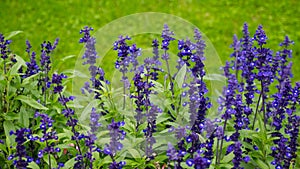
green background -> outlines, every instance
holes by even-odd
[[[89,1],[85,2],[76,0],[56,1],[41,0],[37,1],[0,1],[0,32],[5,34],[13,31],[20,30],[24,32],[12,38],[13,42],[11,48],[14,52],[28,60],[29,59],[25,52],[25,40],[28,39],[32,44],[35,51],[40,50],[39,44],[46,40],[53,41],[57,37],[61,38],[58,48],[53,56],[53,60],[70,55],[79,55],[83,45],[78,43],[80,37],[79,30],[86,25],[92,26],[96,30],[110,22],[121,17],[136,13],[145,12],[159,12],[172,14],[187,20],[198,27],[212,42],[223,62],[227,59],[232,51],[229,47],[232,42],[233,35],[236,34],[240,37],[242,28],[244,22],[248,22],[251,35],[255,34],[255,30],[259,24],[263,25],[269,39],[268,46],[276,50],[281,49],[277,46],[283,39],[286,34],[295,42],[293,59],[294,65],[293,70],[294,76],[294,81],[300,80],[299,68],[300,60],[300,44],[300,1],[295,0],[287,1],[267,1],[259,2],[255,0],[241,1],[198,1],[159,1],[155,0],[127,1],[123,0],[113,1]],[[60,64],[59,70],[62,70],[74,67],[75,58],[73,61],[69,61],[65,64]]]

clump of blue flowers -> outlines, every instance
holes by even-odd
[[[279,45],[281,50],[275,51],[268,47],[268,37],[262,25],[258,26],[254,34],[250,35],[248,24],[244,23],[241,37],[233,36],[232,53],[222,68],[226,84],[218,101],[220,105],[213,105],[210,96],[210,86],[207,80],[210,75],[205,66],[206,49],[208,45],[200,31],[195,28],[193,37],[177,40],[175,34],[167,24],[164,25],[161,35],[151,41],[152,54],[141,59],[142,49],[129,41],[135,39],[128,36],[121,36],[111,45],[117,56],[114,65],[121,75],[122,87],[116,89],[110,83],[105,70],[96,62],[99,57],[96,48],[96,38],[91,35],[93,28],[86,26],[80,31],[81,36],[79,43],[84,44],[83,62],[89,72],[89,78],[81,89],[83,95],[74,96],[68,92],[67,80],[75,76],[66,72],[60,73],[52,71],[51,56],[58,43],[58,38],[52,43],[45,40],[41,45],[40,59],[32,49],[30,42],[26,40],[26,56],[29,61],[25,62],[22,58],[13,55],[9,48],[10,41],[0,34],[0,60],[2,73],[0,77],[0,86],[1,108],[4,112],[0,120],[4,132],[0,136],[0,158],[6,162],[0,162],[0,168],[71,168],[80,169],[107,168],[111,169],[134,168],[194,168],[198,169],[219,168],[241,169],[246,168],[274,168],[278,169],[299,168],[299,137],[300,117],[298,112],[300,101],[300,83],[292,83],[292,48],[294,43],[287,35]],[[219,106],[219,118],[210,119],[211,106]],[[91,101],[85,108],[80,101]],[[173,48],[177,50],[176,55],[172,55]],[[119,93],[122,93],[122,99],[118,99]]]

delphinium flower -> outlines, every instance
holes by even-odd
[[[90,35],[90,31],[94,30],[93,29],[93,28],[86,26],[81,30],[80,29],[80,34],[83,34],[83,36],[84,37],[80,38],[79,43],[84,43],[85,45],[85,51],[82,57],[82,59],[86,59],[87,60],[83,62],[83,65],[87,64],[89,65],[89,69],[91,77],[91,82],[92,80],[93,86],[94,86],[96,74],[97,68],[97,66],[95,66],[96,62],[96,59],[100,57],[97,54],[95,47],[96,42],[95,38]]]
[[[81,149],[79,142],[81,140],[85,137],[84,134],[80,134],[80,133],[76,131],[75,127],[77,126],[78,121],[75,117],[74,119],[74,110],[68,107],[67,104],[68,102],[73,100],[74,98],[73,96],[67,97],[62,94],[63,88],[64,88],[62,85],[62,80],[65,78],[67,78],[67,76],[63,74],[58,74],[54,73],[52,76],[52,79],[51,84],[53,84],[54,85],[53,90],[54,93],[59,95],[59,101],[62,105],[64,107],[62,111],[62,112],[67,119],[68,119],[66,125],[70,127],[71,127],[71,131],[73,132],[72,140],[74,140],[76,144],[79,154],[76,155],[75,161],[77,161],[74,166],[74,168],[80,169],[83,167],[84,167],[83,161],[83,157]]]
[[[13,160],[13,165],[18,169],[26,169],[29,163],[33,161],[33,158],[27,155],[26,147],[24,144],[28,141],[26,140],[30,140],[30,138],[34,139],[34,138],[31,133],[31,130],[27,128],[22,128],[20,129],[19,129],[14,132],[15,131],[10,131],[10,135],[14,135],[16,136],[15,141],[17,143],[16,148],[16,153],[9,156],[8,159],[9,160]]]
[[[290,66],[284,67],[283,70],[279,70],[282,72],[279,78],[279,83],[277,86],[278,92],[276,93],[272,96],[274,99],[271,106],[273,109],[271,116],[272,116],[272,126],[274,126],[276,131],[279,131],[282,127],[282,122],[286,117],[286,112],[287,112],[291,109],[286,106],[290,104],[291,100],[290,100],[293,96],[291,92],[292,90],[291,82],[290,78],[291,70],[291,64]]]
[[[154,137],[153,138],[153,133],[156,132],[156,123],[157,113],[161,113],[162,112],[160,108],[157,106],[152,104],[150,109],[148,111],[146,115],[147,119],[147,125],[146,129],[143,130],[146,138],[146,146],[145,153],[148,159],[149,158],[151,161],[154,157],[153,145],[157,142],[156,141]]]
[[[271,163],[278,168],[289,168],[293,158],[296,158],[297,141],[299,130],[299,117],[293,113],[297,110],[295,106],[299,101],[299,83],[296,83],[296,86],[294,88],[291,86],[291,82],[290,78],[292,77],[291,68],[291,63],[288,64],[287,57],[292,57],[292,51],[288,49],[289,45],[294,44],[287,36],[284,41],[279,46],[283,46],[283,50],[277,52],[276,57],[278,62],[277,65],[281,68],[278,71],[278,78],[277,76],[278,84],[277,86],[278,92],[272,96],[274,99],[271,106],[272,112],[271,116],[273,121],[271,125],[275,127],[275,132],[273,132],[271,136],[279,138],[274,140],[274,144],[275,144],[272,148],[272,155],[275,159]],[[289,135],[289,139],[282,134],[281,129],[284,127],[285,133]],[[283,121],[287,118],[289,122],[284,126]]]
[[[105,154],[110,156],[112,160],[112,162],[109,167],[109,169],[121,169],[126,164],[125,161],[116,162],[115,159],[117,152],[118,151],[119,151],[123,148],[123,144],[120,141],[124,139],[126,135],[126,133],[125,131],[120,129],[123,125],[124,127],[125,122],[121,121],[119,122],[115,122],[113,118],[112,121],[108,126],[108,128],[110,135],[110,141],[108,145],[107,143],[103,151]]]
[[[225,131],[229,120],[234,116],[234,130],[233,134],[227,137],[226,141],[232,140],[234,143],[228,146],[227,153],[234,152],[234,158],[233,163],[235,168],[241,168],[240,165],[243,159],[242,154],[242,145],[240,141],[240,130],[249,129],[250,119],[249,121],[249,116],[252,112],[251,105],[253,101],[255,89],[254,82],[255,77],[254,68],[254,57],[251,38],[249,36],[248,28],[247,24],[244,24],[243,32],[244,36],[240,41],[235,34],[233,39],[233,43],[231,46],[234,51],[230,56],[234,58],[224,66],[224,74],[227,79],[227,85],[224,89],[223,94],[219,101],[221,105],[219,110],[225,109],[225,111],[221,118],[224,120],[223,133],[221,139],[220,148],[217,155],[217,163],[220,164],[223,143],[225,136]],[[243,95],[246,99],[246,105],[244,102]],[[252,141],[246,139],[244,141]],[[239,81],[239,76],[242,78]],[[245,85],[245,78],[246,80],[246,88]],[[246,159],[244,162],[248,162]],[[247,159],[249,158],[243,157]]]
[[[105,74],[102,68],[95,65],[96,63],[96,59],[100,57],[98,55],[97,53],[95,45],[96,45],[96,39],[90,35],[90,31],[91,31],[94,29],[90,27],[85,26],[80,32],[80,34],[83,34],[83,36],[84,37],[80,38],[79,43],[84,43],[85,45],[85,51],[82,57],[82,59],[86,59],[86,61],[82,63],[84,64],[82,65],[88,64],[89,66],[89,71],[91,76],[90,81],[92,82],[92,86],[90,86],[88,82],[86,82],[84,87],[82,88],[83,94],[85,90],[89,92],[93,91],[89,88],[92,87],[99,91],[95,91],[95,97],[96,99],[100,99],[101,93],[100,94],[99,89],[101,92],[101,87],[103,87],[102,83],[101,82],[109,83],[104,77]]]
[[[161,58],[164,60],[165,60],[167,68],[169,80],[170,80],[170,89],[172,93],[172,96],[174,96],[174,91],[173,91],[174,86],[172,76],[170,70],[169,61],[169,52],[168,54],[169,46],[171,41],[175,40],[175,38],[173,38],[174,34],[174,32],[170,30],[167,24],[166,25],[165,23],[164,28],[162,32],[162,36],[161,34],[162,40],[161,49],[163,49],[163,53]]]
[[[204,153],[201,151],[197,151],[197,153],[193,156],[195,157],[186,160],[186,164],[191,167],[194,166],[194,168],[201,169],[205,169],[209,168],[210,164],[211,164],[211,160],[207,159],[201,155]]]
[[[214,155],[213,150],[214,140],[216,137],[220,137],[221,133],[219,130],[221,129],[217,124],[211,123],[206,123],[204,127],[204,131],[205,129],[207,133],[207,140],[204,142],[200,142],[199,136],[193,131],[192,130],[192,134],[186,137],[186,141],[189,142],[187,143],[192,142],[191,148],[190,148],[186,151],[192,154],[189,156],[191,157],[186,160],[186,164],[189,166],[194,166],[194,168],[199,168],[204,169],[209,168],[212,162]],[[210,132],[211,128],[214,131]],[[210,124],[215,124],[213,125]]]
[[[206,119],[204,123],[204,127],[203,129],[206,133],[206,137],[207,139],[205,143],[201,146],[205,148],[204,156],[207,160],[208,159],[212,161],[212,160],[214,157],[213,147],[215,139],[217,139],[218,142],[217,143],[216,154],[218,154],[219,144],[219,140],[223,139],[222,138],[223,130],[222,126],[219,126],[219,124],[221,120],[216,118],[214,121],[210,120],[211,119]]]
[[[290,115],[288,118],[288,123],[286,126],[285,132],[289,135],[290,139],[287,144],[286,152],[285,154],[287,159],[285,163],[284,162],[284,167],[288,168],[291,165],[292,161],[292,160],[297,158],[297,148],[299,145],[298,141],[300,124],[300,116],[294,115]],[[298,91],[299,89],[299,83],[298,85]]]
[[[217,156],[217,163],[219,164],[220,162],[223,144],[225,134],[224,132],[226,129],[228,121],[232,118],[233,114],[234,116],[234,125],[235,131],[229,138],[236,143],[230,145],[231,147],[239,141],[239,135],[240,137],[239,131],[246,128],[249,123],[248,115],[245,112],[245,110],[249,110],[244,106],[242,96],[243,89],[242,84],[238,82],[238,80],[236,76],[237,74],[233,71],[237,71],[236,60],[230,62],[226,62],[226,64],[224,67],[224,74],[227,79],[227,85],[225,89],[224,87],[223,94],[222,98],[221,96],[219,101],[221,105],[220,110],[224,109],[225,107],[225,111],[223,115],[222,114],[222,118],[224,121],[223,132],[219,150]],[[237,38],[234,38],[234,42],[232,46],[235,46],[233,50],[237,50]],[[237,165],[238,163],[234,164]],[[240,157],[235,157],[238,158]]]
[[[187,136],[186,127],[182,127],[180,126],[176,128],[175,129],[175,137],[178,141],[176,145],[177,145],[176,149],[169,141],[168,146],[167,153],[169,164],[172,162],[174,162],[174,168],[181,169],[183,169],[182,164],[184,156],[188,153],[187,152],[185,143],[185,139]],[[172,131],[171,129],[170,131]]]
[[[243,157],[243,153],[241,147],[242,149],[242,143],[238,141],[236,141],[236,142],[228,147],[227,152],[228,153],[233,152],[234,156],[234,158],[232,160],[233,166],[234,164],[233,169],[242,169],[244,168],[240,166],[241,162],[246,162],[247,164],[250,160],[250,157],[248,156]]]
[[[31,49],[31,45],[29,41],[27,39],[26,43],[26,47],[27,45],[26,51],[28,54],[28,56],[32,56],[30,58],[30,62],[26,62],[27,68],[26,72],[25,70],[25,75],[21,77],[25,78],[28,77],[29,77],[33,75],[38,73],[40,70],[40,69],[36,61],[36,54],[35,52],[31,52],[30,49]]]
[[[93,169],[93,162],[95,159],[92,154],[94,152],[99,152],[99,148],[95,145],[95,142],[97,139],[96,133],[98,129],[101,125],[101,124],[99,121],[100,117],[100,113],[97,113],[95,108],[93,106],[90,116],[90,126],[91,128],[87,135],[85,137],[85,144],[88,148],[88,150],[85,154],[84,157],[88,158],[89,168]]]
[[[43,72],[43,76],[41,80],[42,85],[42,90],[44,98],[44,104],[46,104],[47,94],[47,92],[46,91],[48,86],[47,85],[50,80],[49,77],[49,72],[51,68],[51,63],[50,54],[56,47],[58,43],[59,39],[57,38],[53,44],[52,43],[48,41],[49,42],[44,41],[41,45],[41,56],[40,61],[41,71]]]
[[[139,71],[136,71],[133,80],[135,88],[135,93],[131,95],[132,96],[130,97],[135,99],[136,111],[135,109],[136,113],[135,117],[137,121],[137,127],[142,123],[142,119],[147,115],[142,111],[146,111],[150,110],[151,105],[150,100],[150,95],[152,91],[152,89],[151,88],[155,85],[149,80],[153,78],[151,75],[157,75],[155,74],[151,74],[151,65],[153,60],[149,59],[151,58],[146,58],[145,60],[145,64],[140,66]],[[146,77],[145,79],[141,76],[145,76]]]
[[[142,124],[143,117],[145,117],[145,114],[143,112],[145,104],[147,104],[145,100],[144,94],[143,92],[145,88],[144,87],[144,82],[142,78],[140,73],[136,73],[133,79],[135,88],[135,93],[131,95],[131,98],[133,98],[136,100],[134,101],[136,106],[135,111],[136,113],[134,117],[135,117],[137,123],[136,128],[138,128],[140,124]]]
[[[130,62],[133,66],[134,67],[130,70],[133,71],[135,71],[136,67],[138,64],[136,57],[140,55],[140,49],[136,47],[135,43],[131,46],[128,45],[126,41],[131,39],[130,37],[126,36],[125,37],[121,36],[120,35],[119,40],[115,41],[113,49],[118,51],[118,57],[115,63],[115,68],[119,70],[122,74],[122,78],[121,80],[123,83],[123,95],[124,93],[123,102],[123,109],[125,109],[126,95],[126,90],[129,89],[130,85],[127,75],[126,75],[129,70]]]
[[[300,103],[300,83],[298,82],[292,90],[293,96],[292,101],[293,103],[292,104],[291,111],[289,111],[287,112],[288,116],[288,122],[285,127],[285,133],[289,135],[290,139],[287,146],[288,153],[287,155],[288,159],[285,165],[286,166],[290,166],[292,160],[297,158],[297,153],[296,155],[297,149],[297,148],[299,145],[298,141],[300,124],[300,116],[299,116],[294,113],[296,110],[296,105]]]
[[[159,47],[158,49],[159,45],[157,38],[156,40],[155,38],[152,42],[153,53],[152,51],[153,55],[153,57],[154,61],[157,66],[161,66],[162,64],[159,60],[160,56],[159,58]]]
[[[187,165],[191,166],[195,165],[195,168],[202,166],[202,168],[208,168],[213,158],[212,146],[213,146],[215,136],[212,132],[209,138],[204,142],[200,140],[198,135],[203,133],[205,126],[206,115],[208,110],[211,106],[211,104],[208,97],[204,96],[208,91],[205,84],[204,80],[205,73],[203,61],[205,59],[204,54],[204,50],[206,45],[199,30],[195,28],[194,34],[194,38],[196,42],[194,43],[187,39],[186,41],[182,40],[178,42],[178,48],[180,51],[178,54],[182,63],[179,63],[179,66],[186,64],[188,68],[191,73],[192,80],[188,83],[184,83],[183,86],[184,88],[188,87],[188,90],[183,92],[181,96],[188,96],[189,100],[183,103],[184,106],[189,105],[190,121],[189,120],[190,128],[190,134],[186,136],[185,140],[187,144],[190,144],[190,148],[186,150],[190,155],[190,159],[186,161]]]
[[[3,65],[4,63],[3,67],[5,75],[6,73],[6,59],[8,58],[8,54],[10,53],[9,45],[11,42],[11,40],[6,40],[3,34],[0,33],[0,50],[1,58],[4,60]]]
[[[192,51],[194,47],[194,46],[190,40],[188,38],[186,41],[182,40],[179,40],[178,43],[178,50],[180,50],[177,55],[178,55],[179,59],[177,60],[178,64],[177,69],[180,69],[185,63],[189,68],[191,65],[190,60],[192,55],[193,55]]]
[[[267,119],[266,110],[266,106],[268,97],[269,89],[270,84],[274,82],[275,74],[274,70],[272,69],[273,55],[272,57],[273,53],[269,48],[264,48],[266,47],[262,46],[266,44],[267,37],[261,25],[259,25],[254,35],[254,39],[258,44],[259,47],[255,49],[256,58],[256,62],[255,66],[258,71],[256,75],[256,78],[260,83],[261,88],[258,102],[260,102],[260,100],[262,100],[260,112],[261,110],[263,113],[264,127],[266,127]],[[256,110],[254,119],[253,123],[253,127],[254,126],[256,119],[257,113],[258,111]]]
[[[190,127],[186,126],[187,127],[181,127],[175,128],[175,137],[178,141],[175,148],[171,143],[168,143],[167,156],[168,156],[169,164],[174,161],[174,168],[183,168],[181,164],[182,164],[184,157],[189,156],[185,162],[189,167],[194,166],[194,168],[209,168],[212,161],[214,153],[213,152],[214,139],[221,136],[220,128],[214,123],[209,123],[212,124],[204,127],[207,133],[207,140],[202,142],[199,137],[199,136],[196,132],[192,131]],[[212,127],[213,132],[210,132],[211,128]]]
[[[190,40],[185,40],[187,41],[182,40],[178,42],[178,48],[180,51],[178,55],[182,61],[186,64],[191,71],[192,75],[192,81],[188,84],[184,84],[184,86],[188,86],[189,88],[187,93],[190,101],[183,104],[189,104],[190,119],[190,123],[192,131],[200,134],[202,129],[203,129],[203,125],[205,118],[207,110],[211,107],[211,103],[209,102],[209,98],[204,95],[208,92],[205,82],[203,80],[205,73],[203,61],[205,57],[204,56],[205,43],[202,38],[202,36],[198,29],[195,29],[194,33],[196,34],[194,36],[196,43],[191,43]],[[185,96],[186,92],[181,95]]]
[[[53,168],[51,166],[51,154],[53,154],[61,151],[60,148],[55,148],[55,144],[54,143],[50,143],[51,141],[58,140],[58,137],[55,130],[53,130],[49,131],[49,128],[52,128],[54,120],[51,119],[48,115],[37,112],[36,112],[34,117],[36,118],[41,117],[41,121],[40,128],[42,130],[42,134],[44,134],[39,138],[40,142],[44,142],[46,143],[46,147],[38,152],[38,158],[41,159],[42,159],[44,154],[47,154],[48,156],[48,160],[49,168]]]
[[[143,130],[146,138],[146,145],[145,151],[147,158],[152,159],[153,159],[153,150],[152,148],[155,142],[156,142],[154,136],[153,138],[153,134],[156,130],[156,121],[157,113],[161,112],[161,109],[157,106],[151,103],[150,100],[150,94],[154,94],[153,88],[155,84],[150,80],[157,80],[157,77],[159,69],[157,64],[158,64],[156,56],[154,54],[154,57],[150,58],[146,58],[143,65],[142,65],[136,70],[135,75],[133,79],[135,88],[135,93],[130,96],[135,99],[136,109],[136,113],[135,117],[137,121],[137,128],[142,122],[143,117],[146,117],[147,127]]]
[[[196,42],[194,45],[195,45],[195,48],[196,52],[192,55],[191,60],[191,61],[195,63],[193,67],[191,69],[194,76],[202,79],[205,74],[204,65],[203,60],[205,60],[204,51],[206,46],[205,41],[204,41],[200,31],[197,29],[195,29],[194,32],[194,38]]]
[[[248,30],[248,26],[247,23],[244,23],[243,30],[243,36],[240,41],[241,42],[233,43],[233,46],[236,46],[236,50],[240,51],[239,56],[240,54],[241,61],[241,65],[242,66],[238,67],[241,71],[241,78],[242,76],[241,82],[244,87],[243,96],[245,97],[245,101],[246,103],[244,108],[244,112],[248,121],[245,121],[244,125],[246,129],[248,129],[250,123],[249,119],[250,113],[251,115],[253,111],[251,107],[253,103],[253,99],[254,99],[257,88],[254,82],[255,78],[256,78],[255,67],[256,64],[255,59],[255,49],[253,46],[253,38],[250,37],[250,34]],[[257,103],[257,107],[258,105],[260,103]]]

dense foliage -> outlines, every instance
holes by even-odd
[[[0,142],[0,168],[78,168],[108,168],[112,169],[129,168],[197,168],[227,168],[240,169],[267,168],[286,169],[299,167],[299,133],[300,119],[298,107],[300,99],[300,83],[291,84],[291,64],[288,60],[292,57],[291,46],[294,42],[286,36],[280,44],[282,50],[276,52],[266,46],[268,39],[261,24],[252,37],[248,30],[248,25],[244,23],[242,39],[234,36],[232,46],[233,51],[230,59],[223,68],[226,85],[218,100],[219,112],[215,112],[216,116],[212,119],[209,112],[213,104],[208,96],[209,88],[204,62],[206,45],[199,30],[195,29],[193,39],[175,40],[173,31],[165,24],[160,38],[152,41],[152,56],[147,56],[141,61],[142,49],[130,42],[131,38],[123,35],[112,45],[118,56],[114,66],[120,73],[122,88],[114,89],[102,68],[97,65],[96,39],[91,35],[92,28],[86,26],[79,32],[84,36],[78,41],[86,47],[82,57],[83,65],[89,70],[89,79],[81,88],[82,94],[74,96],[66,90],[66,85],[77,73],[59,73],[52,70],[52,53],[58,44],[58,38],[53,43],[44,41],[41,45],[40,58],[31,48],[30,42],[26,40],[28,63],[12,52],[9,47],[11,41],[0,34],[1,67],[0,86],[1,109],[0,122],[1,129]],[[177,45],[177,59],[176,72],[171,72],[170,60],[172,56],[170,49]]]

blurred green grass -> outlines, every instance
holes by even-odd
[[[28,60],[25,53],[25,40],[29,39],[33,46],[33,50],[40,51],[40,44],[45,40],[53,41],[57,37],[61,38],[59,45],[54,55],[53,60],[58,62],[59,59],[69,55],[79,55],[83,45],[77,43],[80,37],[79,30],[86,25],[92,26],[96,30],[110,22],[121,17],[136,13],[145,12],[159,12],[172,14],[187,20],[198,27],[211,41],[219,54],[223,63],[229,56],[232,51],[229,47],[232,42],[233,35],[236,34],[240,37],[242,28],[244,22],[248,22],[251,35],[254,34],[256,29],[259,24],[263,25],[269,39],[268,42],[270,48],[279,49],[278,45],[283,39],[285,35],[289,35],[290,38],[295,41],[293,60],[294,64],[293,70],[294,76],[293,81],[300,80],[300,57],[300,23],[300,1],[295,0],[285,1],[264,1],[262,2],[254,0],[244,1],[228,1],[224,0],[216,1],[210,1],[206,0],[198,1],[180,1],[172,0],[166,1],[152,0],[130,1],[121,0],[117,1],[88,1],[72,0],[56,1],[38,0],[16,1],[2,0],[0,3],[0,33],[8,33],[17,29],[24,32],[12,38],[13,42],[11,48],[14,52]],[[66,62],[56,69],[63,70],[74,67],[75,60]]]

